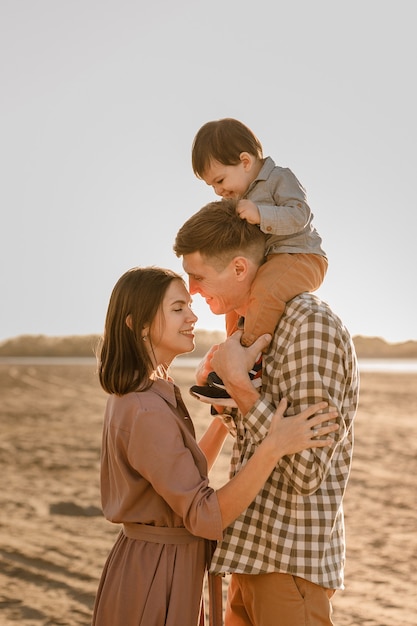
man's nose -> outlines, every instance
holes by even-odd
[[[199,293],[198,284],[196,281],[191,278],[189,280],[189,291],[191,295],[195,295],[195,294]]]

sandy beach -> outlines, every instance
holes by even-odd
[[[100,507],[99,484],[99,460],[102,418],[106,397],[98,385],[93,365],[1,365],[0,370],[1,412],[0,463],[1,489],[0,527],[0,626],[89,626],[98,581],[105,559],[119,529],[102,518]],[[356,442],[353,468],[345,504],[347,540],[346,590],[336,593],[334,600],[334,621],[337,626],[415,626],[417,622],[417,477],[417,374],[363,372],[360,405],[356,421]],[[190,397],[187,390],[192,382],[193,370],[173,367],[172,373],[181,388],[199,434],[209,418],[208,407]],[[225,448],[211,477],[214,487],[227,480],[229,444]]]

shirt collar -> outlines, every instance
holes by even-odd
[[[154,393],[155,393],[161,397],[166,401],[175,407],[177,407],[177,400],[175,392],[175,386],[172,380],[167,380],[159,378],[155,378],[150,389]]]
[[[264,161],[264,163],[256,178],[254,182],[261,180],[266,180],[270,175],[272,171],[275,167],[275,163],[271,157],[266,157]]]
[[[266,157],[262,166],[262,167],[257,176],[251,184],[245,194],[245,197],[247,197],[247,194],[251,191],[258,181],[263,181],[267,180],[275,166],[275,162],[273,161],[271,157]]]

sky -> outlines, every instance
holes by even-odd
[[[265,155],[293,171],[307,191],[308,201],[329,259],[329,272],[317,294],[331,305],[353,335],[378,336],[391,343],[417,339],[416,238],[417,226],[416,185],[417,105],[416,74],[417,45],[413,0],[313,0],[260,0],[256,3],[239,0],[152,0],[0,0],[0,199],[1,221],[0,272],[0,341],[28,333],[54,336],[102,333],[110,293],[117,279],[130,267],[156,265],[183,271],[172,249],[176,232],[195,211],[216,198],[212,189],[194,177],[191,166],[191,144],[198,129],[207,121],[231,116],[242,121],[260,138]],[[193,297],[199,328],[224,330],[223,316],[214,316],[199,296]]]

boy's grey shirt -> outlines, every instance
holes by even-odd
[[[305,190],[290,169],[277,166],[271,157],[267,157],[257,177],[250,186],[244,197],[256,203],[261,216],[260,229],[267,235],[266,254],[277,253],[310,253],[327,257],[321,246],[322,240],[312,223],[313,215],[307,202]]]

